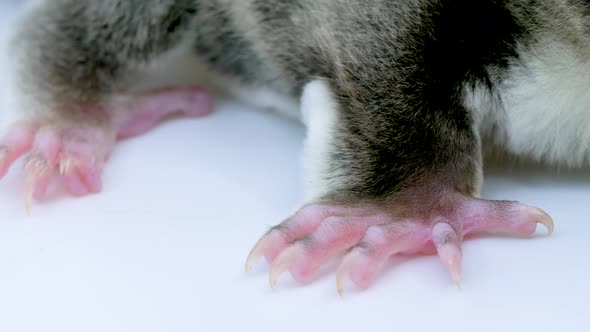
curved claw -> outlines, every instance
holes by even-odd
[[[0,149],[0,178],[4,177],[8,170],[15,160],[31,149],[36,128],[34,127],[17,127],[19,126],[9,129],[6,135],[0,141],[1,142]]]
[[[293,245],[282,252],[276,259],[273,263],[270,270],[269,277],[269,281],[271,289],[275,289],[282,274],[290,269],[294,262],[294,261],[300,253],[300,249],[297,245]]]
[[[461,262],[462,256],[459,237],[455,231],[448,223],[440,222],[435,225],[432,230],[432,238],[437,250],[439,257],[449,272],[453,280],[459,289],[461,288],[461,273],[462,267]]]
[[[529,211],[528,211],[530,215],[532,215],[535,219],[537,223],[542,224],[547,228],[549,237],[553,233],[554,229],[554,223],[552,218],[544,211],[538,208],[534,207],[528,207]]]
[[[264,245],[265,241],[264,243],[265,238],[263,238],[258,241],[249,254],[246,260],[245,267],[245,269],[246,273],[250,272],[255,263],[262,257],[265,250],[266,250],[266,246]]]
[[[35,155],[28,159],[25,165],[25,208],[28,213],[30,210],[33,198],[40,198],[45,192],[49,179],[50,168],[47,161],[42,157]]]
[[[347,281],[351,279],[351,273],[352,273],[354,257],[353,258],[354,253],[352,252],[344,257],[340,265],[337,270],[336,275],[336,285],[338,293],[342,298],[344,292],[345,286]]]
[[[274,231],[276,230],[272,230],[265,235],[259,240],[251,251],[247,258],[245,266],[246,272],[249,272],[258,260],[262,257],[266,257],[267,261],[273,262],[277,255],[281,253],[289,244],[283,237],[280,232]]]
[[[59,174],[62,175],[70,175],[73,170],[77,167],[76,162],[72,157],[68,156],[66,157],[61,159],[59,163]]]

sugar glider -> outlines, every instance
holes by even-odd
[[[297,281],[308,282],[323,264],[341,254],[345,255],[336,273],[339,292],[349,281],[366,288],[389,257],[396,254],[438,254],[455,282],[460,283],[462,238],[469,235],[492,232],[526,236],[534,232],[538,222],[553,230],[553,221],[543,210],[516,202],[484,200],[478,197],[482,183],[482,154],[490,149],[549,163],[581,167],[590,163],[590,2],[581,0],[65,0],[37,0],[21,15],[11,39],[10,55],[12,108],[3,110],[0,174],[25,153],[25,182],[28,201],[42,198],[49,180],[59,178],[72,195],[80,196],[101,190],[100,174],[106,156],[118,139],[147,131],[165,114],[178,112],[197,117],[211,112],[211,90],[221,89],[258,106],[271,107],[301,119],[308,127],[304,153],[305,199],[300,210],[266,233],[256,244],[247,261],[248,268],[263,256],[271,263],[270,278],[272,286],[288,270]]]

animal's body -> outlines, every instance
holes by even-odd
[[[324,261],[350,249],[338,271],[339,289],[348,278],[365,287],[388,257],[398,253],[438,253],[457,283],[460,275],[460,241],[467,234],[492,231],[523,235],[532,234],[538,221],[553,229],[552,221],[542,210],[514,202],[477,199],[482,182],[482,156],[484,149],[500,149],[508,153],[550,163],[578,166],[590,164],[590,7],[590,2],[574,0],[165,0],[43,0],[34,3],[19,22],[12,42],[15,105],[5,117],[2,171],[19,156],[30,150],[26,183],[30,195],[40,199],[54,169],[58,169],[71,193],[79,195],[100,190],[100,168],[108,151],[118,137],[128,137],[149,129],[161,115],[180,110],[192,115],[207,114],[210,97],[201,89],[223,89],[257,106],[273,108],[303,120],[308,127],[304,165],[306,198],[301,210],[265,235],[252,251],[248,265],[262,255],[272,262],[271,279],[273,283],[288,268],[297,280],[308,280]]]

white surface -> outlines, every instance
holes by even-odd
[[[167,122],[145,136],[124,142],[117,147],[104,174],[105,192],[82,200],[61,196],[35,207],[28,217],[23,208],[22,171],[16,166],[0,186],[0,332],[51,331],[67,332],[168,331],[515,331],[590,331],[588,314],[590,293],[590,224],[587,212],[590,201],[590,172],[522,170],[488,171],[483,195],[488,198],[519,200],[545,209],[556,219],[556,233],[550,238],[539,236],[528,240],[486,237],[468,241],[464,244],[463,290],[457,291],[436,257],[394,260],[370,290],[360,292],[349,289],[342,300],[336,293],[333,270],[309,286],[298,286],[285,276],[276,291],[268,289],[267,268],[262,262],[250,276],[243,273],[243,262],[251,246],[264,231],[287,215],[302,196],[298,163],[304,131],[299,125],[274,115],[252,111],[238,104],[225,103],[209,118]],[[0,6],[0,13],[6,14],[6,2]]]

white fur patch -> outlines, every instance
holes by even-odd
[[[309,82],[305,87],[302,95],[301,104],[301,111],[304,123],[307,125],[307,134],[303,158],[304,175],[305,201],[311,201],[320,197],[328,193],[332,186],[325,177],[328,173],[330,150],[338,114],[337,113],[337,105],[332,96],[328,84],[320,80]]]
[[[495,98],[481,86],[468,92],[466,104],[476,110],[476,120],[486,137],[493,133],[495,143],[500,144],[510,152],[518,155],[522,155],[547,162],[578,166],[590,164],[590,62],[583,59],[569,47],[549,42],[530,51],[521,51],[519,60],[512,64],[504,80],[497,90],[498,94]]]

